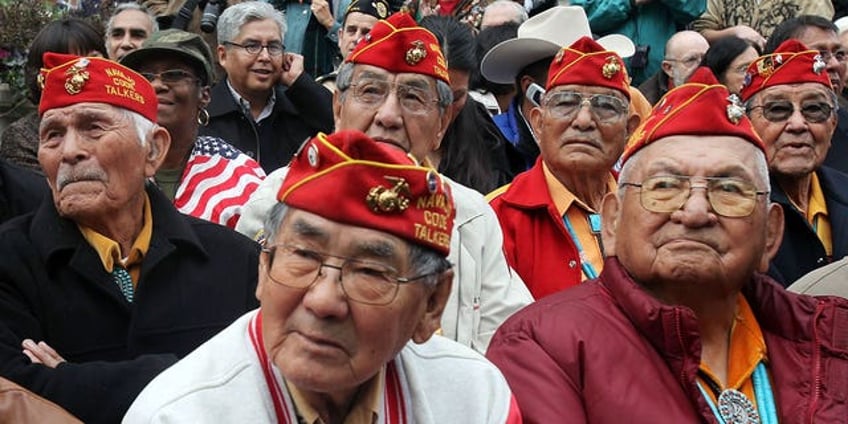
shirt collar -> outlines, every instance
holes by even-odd
[[[378,421],[383,396],[385,381],[385,365],[377,374],[361,386],[348,415],[344,419],[344,423],[374,423]],[[325,424],[321,419],[316,410],[307,402],[303,393],[292,384],[286,381],[286,385],[299,416],[307,424]]]
[[[276,101],[276,91],[272,88],[270,96],[265,106],[258,116],[254,121],[258,123],[271,115]],[[251,104],[235,90],[228,78],[226,81],[228,89],[235,100],[242,108],[250,113],[251,108]]]
[[[579,199],[572,193],[561,183],[556,178],[547,166],[543,160],[542,163],[545,181],[554,204],[560,216],[564,215],[567,210],[574,204],[590,213],[599,213],[595,211]],[[617,190],[617,184],[612,174],[610,173],[607,181],[608,193]]]
[[[150,201],[146,193],[144,193],[144,200],[143,221],[141,230],[126,257],[122,257],[119,244],[115,241],[105,236],[90,228],[79,225],[78,226],[84,238],[96,251],[106,271],[111,273],[116,262],[125,268],[140,263],[149,248],[152,235],[152,217]]]

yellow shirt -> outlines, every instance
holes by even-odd
[[[380,403],[384,389],[385,371],[385,365],[379,373],[366,383],[356,397],[349,413],[344,419],[344,424],[353,424],[376,423],[379,416],[379,411]],[[304,394],[286,380],[286,384],[298,414],[306,424],[325,424],[317,412],[305,399]]]
[[[816,233],[825,249],[826,253],[830,257],[833,255],[832,244],[831,226],[830,226],[825,198],[816,173],[812,173],[810,196],[806,213],[806,218]]]
[[[115,241],[103,235],[92,229],[82,226],[78,226],[84,238],[97,252],[104,267],[107,272],[111,273],[116,262],[126,268],[132,278],[133,286],[135,288],[139,280],[142,260],[149,248],[152,232],[152,217],[149,199],[145,192],[144,199],[143,224],[140,232],[133,244],[127,257],[122,257],[119,244]]]
[[[728,357],[727,386],[723,387],[705,363],[700,363],[700,370],[712,381],[712,385],[724,390],[729,388],[737,390],[745,394],[752,402],[756,406],[752,375],[760,361],[765,360],[767,352],[765,342],[759,326],[748,303],[740,293],[737,299],[737,309],[736,318],[731,333]],[[699,375],[699,379],[705,390],[710,396],[713,402],[717,402],[715,393],[709,387],[704,380],[704,375]]]
[[[564,186],[560,183],[543,161],[543,171],[550,195],[558,212],[559,216],[567,216],[581,245],[583,253],[580,261],[588,261],[599,275],[602,270],[603,266],[603,254],[598,233],[593,233],[589,221],[589,215],[598,213],[578,199]],[[609,173],[608,192],[617,190],[617,184],[613,176]],[[582,276],[583,282],[588,278],[585,271]]]

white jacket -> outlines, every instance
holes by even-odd
[[[456,217],[452,233],[450,253],[448,259],[454,266],[455,273],[452,290],[441,320],[442,335],[472,348],[484,354],[497,327],[516,311],[533,302],[532,296],[519,276],[509,267],[503,254],[503,235],[496,215],[480,193],[444,177],[450,185],[456,206]],[[243,207],[241,217],[236,226],[237,231],[255,240],[262,238],[264,221],[276,201],[276,196],[288,170],[285,166],[269,174]]]
[[[123,420],[125,424],[148,423],[276,423],[275,411],[262,368],[247,333],[247,328],[257,309],[246,314],[193,352],[158,376],[145,388],[132,405]],[[510,413],[512,395],[505,379],[496,367],[474,351],[442,337],[434,336],[428,342],[419,345],[409,341],[397,356],[405,390],[406,410],[411,412],[411,421],[418,424],[467,423],[506,423]],[[512,410],[513,416],[517,416],[517,410]]]

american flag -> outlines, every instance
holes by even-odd
[[[234,228],[241,215],[241,208],[265,177],[265,173],[257,162],[220,138],[205,136],[199,136],[191,153],[176,193],[174,204],[180,212]]]

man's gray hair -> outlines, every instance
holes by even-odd
[[[236,39],[244,25],[253,21],[272,20],[277,24],[280,30],[280,40],[284,40],[284,36],[286,32],[286,25],[284,13],[274,8],[271,4],[260,1],[250,1],[239,3],[228,7],[220,14],[217,27],[217,39],[219,44],[232,41]]]
[[[520,25],[529,18],[527,10],[519,3],[513,0],[496,0],[484,8],[483,16],[491,10],[508,8],[514,10],[514,17],[511,21]]]
[[[411,276],[429,275],[428,277],[417,280],[431,287],[437,284],[439,275],[451,268],[450,262],[442,255],[432,249],[413,243],[407,242],[409,255],[408,255],[411,271]],[[279,229],[287,214],[291,209],[285,203],[276,202],[264,222],[264,235],[266,244],[276,239]]]
[[[339,92],[340,98],[343,102],[347,89],[351,87],[354,68],[356,64],[349,62],[344,62],[339,68],[336,79],[336,87]],[[436,79],[436,86],[438,97],[438,103],[440,114],[443,114],[452,103],[453,101],[453,95],[450,86],[442,80]]]
[[[147,8],[140,4],[135,2],[128,2],[126,3],[122,3],[117,6],[111,15],[106,26],[105,37],[108,39],[111,34],[113,27],[115,18],[124,11],[135,10],[142,12],[147,15],[151,22],[152,29],[151,33],[159,30],[159,25],[156,19]]]

